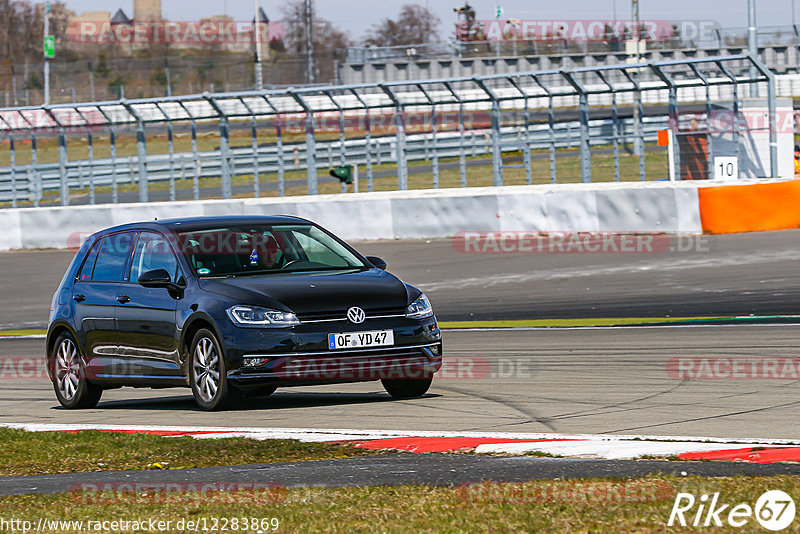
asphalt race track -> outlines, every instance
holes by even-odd
[[[612,461],[581,459],[488,456],[488,455],[387,453],[375,456],[340,459],[156,471],[138,470],[9,477],[0,477],[0,495],[43,494],[71,491],[78,484],[114,484],[122,480],[127,484],[160,487],[168,483],[204,483],[234,479],[240,482],[280,485],[286,487],[394,486],[404,484],[421,484],[437,486],[449,486],[488,481],[523,482],[535,479],[561,479],[595,477],[641,477],[649,474],[696,475],[711,477],[789,475],[800,475],[800,467],[796,464],[756,464],[721,462],[692,462],[648,460],[618,460]]]
[[[0,384],[0,422],[33,422],[434,430],[635,434],[800,439],[800,427],[795,424],[800,390],[798,378],[681,380],[668,371],[668,361],[678,357],[798,358],[798,325],[753,325],[458,331],[445,332],[446,357],[454,362],[447,374],[438,378],[426,398],[404,401],[391,401],[378,383],[285,389],[268,398],[250,400],[238,410],[221,414],[196,411],[187,390],[121,389],[106,392],[98,409],[70,413],[59,408],[48,381],[40,376],[4,376]],[[706,237],[674,244],[690,251],[636,254],[466,254],[457,252],[448,240],[362,243],[356,248],[388,259],[389,269],[427,292],[441,321],[597,317],[760,315],[797,315],[799,231]],[[72,255],[64,250],[0,253],[0,330],[45,327],[51,294]],[[40,358],[43,344],[41,339],[0,339],[0,358]]]

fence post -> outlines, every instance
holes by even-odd
[[[466,156],[464,144],[465,131],[464,126],[464,111],[462,98],[458,95],[449,82],[444,82],[443,84],[453,96],[459,104],[458,116],[459,140],[459,167],[461,183],[461,188],[466,187]]]
[[[431,111],[430,122],[432,130],[431,137],[433,186],[434,190],[439,188],[439,163],[437,141],[437,122],[436,103],[422,84],[417,84],[418,89],[423,93],[431,107]],[[426,145],[426,158],[427,156],[427,143]]]
[[[672,76],[656,65],[650,64],[650,67],[663,82],[668,85],[668,127],[671,131],[672,135],[672,142],[669,148],[672,151],[674,175],[677,181],[681,179],[681,174],[680,151],[678,142],[679,124],[679,107],[677,91],[677,86]],[[708,81],[697,69],[694,65],[690,65],[693,72],[702,80],[705,85],[706,93],[706,108],[710,118],[710,112],[709,85]],[[711,163],[711,144],[709,139],[709,160]],[[709,174],[710,179],[714,174]]]
[[[556,142],[555,137],[555,127],[554,96],[552,90],[550,89],[543,83],[541,81],[537,75],[534,74],[530,76],[545,93],[548,99],[548,119],[549,141],[549,150],[550,172],[551,183],[556,184],[556,165],[555,146]]]
[[[740,153],[739,138],[739,115],[738,84],[737,79],[720,61],[717,64],[721,70],[731,81],[732,85],[733,107],[733,130],[734,144],[736,148],[736,157],[738,162]]]
[[[42,194],[42,192],[39,173],[36,168],[38,163],[37,142],[35,130],[32,124],[26,119],[25,120],[30,129],[31,143],[31,157],[32,155],[31,165],[32,177],[34,181],[34,190],[33,197],[34,206],[38,207]]]
[[[503,186],[502,163],[501,130],[501,114],[499,98],[494,93],[485,83],[481,78],[474,77],[473,81],[488,97],[491,103],[491,146],[493,174],[493,186]]]
[[[138,162],[139,184],[139,201],[144,203],[149,201],[148,181],[146,167],[146,135],[143,121],[139,120],[138,122],[137,135],[137,152]]]
[[[219,116],[220,147],[221,163],[221,191],[223,200],[232,198],[229,137],[229,127],[227,114],[222,109],[219,105],[216,99],[207,94],[202,95],[209,103]]]
[[[406,155],[405,120],[403,103],[397,97],[395,93],[386,84],[379,84],[379,86],[387,95],[394,104],[396,110],[395,121],[396,129],[395,142],[398,183],[398,190],[404,190],[408,189],[408,173]]]
[[[288,92],[298,103],[303,109],[305,113],[306,155],[307,177],[307,186],[309,195],[314,195],[318,194],[318,185],[315,138],[315,130],[313,110],[307,103],[297,92]]]
[[[574,89],[578,94],[579,98],[580,142],[579,140],[581,175],[581,181],[587,184],[591,182],[590,136],[589,125],[589,105],[587,92],[580,82],[574,77],[573,73],[566,71],[561,71],[561,74]]]
[[[632,75],[628,72],[627,67],[622,67],[621,72],[633,86],[633,97],[634,117],[633,121],[634,133],[634,153],[639,156],[640,177],[641,181],[646,181],[645,166],[645,160],[643,136],[642,130],[643,108],[641,94],[641,87],[636,74]],[[635,67],[636,70],[642,67]]]
[[[11,170],[11,183],[12,205],[13,209],[17,207],[17,189],[16,170],[15,147],[13,130],[9,130],[9,135],[10,160]]]
[[[11,183],[12,208],[17,208],[17,195],[16,172],[16,168],[15,151],[13,127],[0,115],[0,121],[8,128],[9,134],[10,161]]]
[[[778,178],[777,137],[776,112],[776,94],[775,77],[774,73],[755,56],[747,56],[754,68],[758,70],[766,78],[767,84],[768,115],[769,117],[769,140],[771,177]],[[757,81],[752,84],[757,86]]]
[[[84,122],[87,129],[88,153],[88,176],[90,187],[90,204],[95,204],[95,194],[94,171],[93,144],[92,124],[86,116],[78,108],[74,109]],[[81,174],[82,176],[82,169]]]
[[[132,107],[125,99],[119,101],[137,122],[137,153],[139,181],[139,201],[145,203],[149,201],[147,172],[146,165],[146,133],[143,119]]]
[[[155,105],[164,117],[165,121],[167,122],[168,144],[169,166],[169,183],[170,189],[169,193],[170,197],[170,201],[175,201],[176,197],[175,184],[174,154],[173,129],[172,119],[168,115],[157,101]]]
[[[67,161],[66,136],[63,124],[53,112],[51,108],[49,106],[42,108],[55,124],[59,131],[58,137],[59,149],[59,166],[61,203],[64,207],[69,205],[69,185],[66,167]]]
[[[346,148],[345,121],[343,108],[333,97],[332,91],[328,90],[325,93],[337,109],[339,114],[339,119],[338,123],[339,131],[339,155],[340,165],[343,166],[347,165]],[[347,193],[347,186],[346,182],[341,183],[342,193]],[[331,144],[329,144],[329,153],[330,155]]]
[[[232,197],[231,182],[230,156],[229,143],[229,129],[227,117],[223,116],[220,120],[220,140],[221,162],[221,190],[223,199],[229,199]]]
[[[355,89],[351,89],[351,92],[354,96],[365,109],[365,156],[367,173],[368,187],[368,191],[372,193],[373,187],[373,174],[371,156],[371,128],[370,111],[369,107],[357,92]]]
[[[253,110],[242,97],[237,98],[242,104],[251,116],[251,147],[253,155],[253,177],[254,197],[257,198],[260,196],[259,156],[258,152],[257,127],[256,115]]]
[[[284,197],[284,157],[282,139],[282,127],[280,114],[278,110],[267,97],[268,96],[261,94],[262,97],[275,114],[276,142],[278,165],[278,178],[279,196]]]
[[[177,103],[190,119],[191,123],[191,138],[192,154],[194,165],[192,165],[193,173],[193,196],[194,200],[199,200],[199,181],[201,172],[200,163],[198,159],[197,138],[197,134],[196,119],[187,107],[182,101],[178,100]]]
[[[59,145],[59,170],[61,181],[61,202],[63,206],[67,206],[70,204],[69,191],[69,185],[66,166],[67,162],[67,157],[66,136],[62,125],[60,126],[58,139]]]

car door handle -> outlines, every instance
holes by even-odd
[[[81,294],[77,294],[73,296],[73,300],[77,302],[82,302],[86,300],[86,299],[85,295]]]
[[[130,302],[130,297],[126,295],[121,295],[116,298],[116,299],[118,302],[122,304]]]

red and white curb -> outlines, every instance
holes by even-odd
[[[419,453],[469,451],[483,453],[522,454],[536,452],[557,456],[577,458],[630,459],[645,457],[678,457],[682,459],[726,460],[759,463],[786,462],[800,462],[800,442],[791,440],[767,439],[735,439],[696,437],[586,434],[576,435],[545,433],[464,432],[370,430],[336,429],[167,426],[75,424],[3,423],[0,427],[20,429],[33,432],[71,432],[94,430],[106,432],[141,433],[168,437],[189,436],[199,439],[245,437],[258,440],[291,439],[307,442],[354,442],[358,447],[379,450],[401,450]]]

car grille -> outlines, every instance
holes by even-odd
[[[347,321],[346,313],[346,309],[338,310],[324,312],[299,313],[295,315],[301,323],[328,322],[343,321]],[[393,308],[381,308],[365,309],[366,320],[382,317],[396,317],[405,316],[406,308],[391,307]]]

